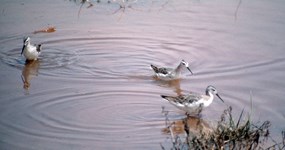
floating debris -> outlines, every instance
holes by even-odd
[[[46,28],[34,31],[33,34],[42,33],[51,33],[56,31],[56,28],[54,27],[48,27]]]

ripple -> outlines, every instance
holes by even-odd
[[[4,17],[1,21],[3,29],[7,29],[0,36],[0,62],[5,70],[1,72],[1,84],[0,117],[1,149],[160,149],[159,144],[165,139],[160,130],[165,127],[164,121],[165,117],[161,113],[161,105],[171,109],[170,118],[180,118],[185,115],[158,95],[163,94],[175,95],[192,92],[203,93],[209,84],[216,86],[226,105],[231,105],[238,111],[249,107],[249,91],[253,92],[254,109],[261,116],[271,116],[270,120],[278,130],[284,121],[283,97],[284,79],[284,43],[277,41],[282,41],[284,22],[280,21],[282,17],[274,11],[272,5],[268,3],[257,3],[265,9],[263,17],[256,8],[261,8],[252,3],[239,12],[250,12],[235,19],[233,14],[237,4],[230,2],[223,5],[217,1],[173,1],[163,0],[129,1],[125,3],[121,9],[117,2],[108,3],[104,0],[99,3],[94,2],[92,7],[81,5],[80,1],[74,1],[77,5],[66,5],[67,1],[34,3],[26,1],[20,8],[12,2],[8,4],[14,11],[3,10]],[[28,66],[20,53],[24,36],[45,25],[47,21],[57,26],[57,31],[52,33],[32,34],[33,43],[43,43],[43,50],[38,63]],[[150,68],[150,64],[162,66],[176,67],[182,59],[189,61],[193,76],[186,73],[182,80],[171,82],[158,81],[152,78],[153,72]],[[211,120],[218,117],[224,105],[215,100],[203,113],[202,117]],[[26,82],[30,80],[32,85],[28,94],[24,95],[19,69]],[[119,9],[117,13],[110,15]]]
[[[61,68],[60,72],[54,71],[53,72],[47,71],[41,72],[45,75],[50,76],[65,76],[75,78],[96,79],[126,79],[130,76],[137,75],[149,75],[150,71],[149,66],[152,63],[156,63],[160,64],[162,61],[167,62],[168,59],[170,63],[173,62],[177,63],[181,62],[174,57],[177,57],[175,48],[167,48],[161,47],[160,41],[156,38],[142,36],[134,37],[123,35],[118,36],[112,34],[108,36],[96,37],[89,37],[67,38],[55,39],[45,42],[53,45],[54,48],[56,44],[57,45],[66,45],[66,43],[72,43],[72,48],[76,53],[77,57],[76,62],[66,68]],[[165,45],[171,45],[174,43],[166,43]],[[143,46],[142,43],[149,43]],[[185,51],[182,49],[181,53]],[[167,59],[161,59],[162,57]]]
[[[50,48],[52,49],[45,49],[46,52],[42,52],[42,54],[40,58],[39,58],[41,61],[41,68],[44,69],[48,69],[64,67],[70,65],[71,65],[77,62],[77,57],[78,57],[76,52],[71,51],[67,51],[64,49]]]
[[[58,97],[32,105],[30,107],[36,110],[40,110],[44,114],[46,109],[50,115],[42,115],[44,116],[50,116],[48,118],[52,120],[58,120],[57,124],[61,124],[62,120],[60,119],[51,119],[51,118],[56,116],[51,112],[57,112],[61,110],[65,110],[65,114],[77,114],[75,115],[69,116],[76,118],[77,115],[79,120],[71,123],[62,123],[65,124],[75,125],[79,127],[86,127],[90,128],[93,126],[97,126],[100,121],[105,122],[105,124],[107,120],[111,122],[107,123],[116,126],[113,119],[120,120],[121,123],[125,122],[142,121],[141,119],[145,119],[150,117],[140,117],[145,115],[148,116],[153,116],[156,111],[160,106],[153,105],[147,101],[141,100],[149,97],[151,98],[154,96],[144,92],[141,93],[137,92],[136,93],[115,91],[109,91],[107,92],[103,92],[89,93],[69,95]],[[137,109],[135,108],[145,107],[147,111],[144,109]],[[132,101],[124,100],[127,98],[130,99],[135,99]],[[94,120],[99,121],[94,124]],[[89,123],[92,126],[88,126]],[[83,122],[86,123],[79,124]],[[42,114],[39,117],[41,118]]]
[[[82,37],[70,38],[66,37],[47,39],[43,42],[43,49],[39,58],[40,62],[40,75],[55,77],[67,77],[75,79],[123,79],[127,79],[131,76],[138,75],[149,76],[150,72],[149,65],[151,64],[175,66],[179,63],[181,59],[188,59],[181,57],[180,53],[188,53],[187,44],[183,41],[176,41],[168,42],[168,38],[159,38],[143,35],[135,37],[128,35],[120,35],[112,34],[107,36],[103,35],[96,37]],[[20,69],[24,67],[25,63],[23,56],[20,56],[20,47],[16,47],[11,49],[6,50],[0,55],[1,59],[4,63],[17,68]],[[9,40],[10,43],[18,38]],[[135,29],[134,34],[137,32]]]
[[[12,49],[4,53],[1,53],[0,56],[2,61],[6,64],[13,67],[20,69],[25,65],[25,61],[24,58],[22,58],[20,54],[21,50],[20,48],[14,48],[16,49]]]
[[[41,66],[41,69],[49,69],[58,68],[66,66],[71,65],[77,61],[77,56],[76,52],[72,51],[68,51],[65,49],[56,48],[52,48],[47,45],[46,46],[44,42],[43,44],[43,49],[39,58]],[[23,68],[23,67],[25,64],[25,57],[20,55],[21,50],[20,46],[19,48],[14,48],[9,50],[5,50],[5,52],[0,55],[2,61],[10,66],[15,67],[19,69]]]
[[[134,91],[116,90],[92,92],[76,92],[70,88],[68,89],[56,89],[35,94],[19,101],[11,101],[6,106],[4,110],[5,114],[1,114],[0,128],[5,129],[6,132],[11,131],[16,135],[30,139],[39,138],[49,140],[57,139],[57,142],[62,143],[69,141],[82,142],[93,141],[93,142],[97,141],[111,142],[120,143],[126,138],[132,137],[132,143],[147,143],[157,139],[158,143],[160,134],[153,135],[153,133],[159,133],[164,120],[163,116],[161,114],[161,105],[157,99],[158,98],[157,94],[143,91]],[[15,122],[12,118],[21,118]],[[38,100],[40,96],[42,100]],[[19,108],[16,110],[12,108]]]

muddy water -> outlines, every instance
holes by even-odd
[[[119,1],[108,3],[104,1],[98,4],[92,0],[92,5],[87,3],[83,5],[75,1],[59,1],[55,3],[51,1],[15,1],[5,0],[0,2],[1,13],[0,18],[0,77],[0,145],[1,149],[160,149],[160,143],[168,148],[170,135],[164,132],[165,125],[161,107],[169,111],[169,119],[180,121],[186,116],[167,102],[160,98],[160,94],[176,95],[183,93],[194,92],[203,93],[208,85],[214,85],[228,105],[233,106],[236,117],[244,107],[248,113],[252,109],[252,115],[255,121],[269,120],[272,124],[271,135],[278,140],[280,132],[284,129],[285,117],[284,101],[285,47],[284,37],[285,33],[284,6],[283,0],[267,1],[243,1],[238,8],[239,1],[228,1],[224,0],[208,1],[185,0],[181,1],[144,1],[130,2],[120,5],[125,6],[120,9]],[[167,82],[160,81],[153,78],[149,65],[154,64],[164,66],[175,67],[182,58],[189,61],[193,76],[186,71],[182,80]],[[30,64],[25,64],[24,58],[20,56],[24,36],[30,36],[33,43],[43,43],[42,55],[39,60]],[[201,116],[206,125],[216,121],[226,106],[219,101],[214,101],[212,105],[204,110]],[[33,32],[54,26],[56,32],[34,34]],[[250,98],[254,102],[251,107]]]

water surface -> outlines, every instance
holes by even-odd
[[[161,94],[174,95],[191,92],[203,93],[208,85],[214,85],[218,90],[221,97],[226,101],[226,105],[217,100],[201,114],[204,123],[211,124],[217,120],[228,104],[234,107],[234,116],[238,116],[244,107],[247,112],[251,111],[255,122],[268,120],[272,123],[271,134],[276,140],[280,139],[280,132],[284,129],[285,115],[284,106],[285,41],[284,2],[280,0],[266,1],[255,0],[251,1],[243,1],[238,8],[239,1],[229,1],[225,0],[207,1],[186,0],[180,1],[141,1],[124,3],[103,1],[99,4],[91,0],[92,6],[86,2],[83,6],[79,1],[59,1],[55,3],[51,1],[15,1],[5,0],[0,2],[0,59],[0,84],[0,145],[1,149],[160,149],[160,144],[168,147],[170,143],[170,135],[164,132],[165,124],[165,118],[161,111],[163,105],[169,112],[169,119],[181,122],[185,115],[160,97]],[[183,79],[177,81],[167,82],[157,80],[152,77],[153,73],[150,69],[150,64],[173,67],[177,66],[182,59],[189,61],[193,76],[186,70]],[[43,48],[41,58],[32,64],[25,65],[25,60],[20,55],[24,36],[30,36],[33,43],[43,43]],[[33,32],[51,26],[56,26],[56,32],[32,34]],[[251,109],[250,97],[252,97],[253,105]]]

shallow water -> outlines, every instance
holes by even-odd
[[[170,135],[164,132],[165,124],[165,118],[161,111],[163,105],[169,112],[169,119],[179,121],[185,117],[184,113],[178,110],[160,97],[161,94],[174,95],[191,92],[203,93],[208,85],[214,85],[227,105],[233,106],[236,117],[244,107],[248,113],[252,109],[252,115],[255,121],[271,121],[271,134],[276,140],[280,139],[280,132],[284,129],[285,117],[284,103],[285,44],[284,37],[285,33],[284,4],[283,0],[263,1],[258,0],[243,1],[238,8],[239,1],[218,0],[214,1],[172,1],[147,1],[128,2],[124,10],[119,10],[119,4],[114,2],[108,4],[105,0],[98,4],[92,0],[93,6],[72,1],[45,1],[39,2],[34,0],[21,2],[6,0],[0,2],[0,59],[0,84],[0,145],[1,149],[160,149],[160,144],[168,147],[170,143]],[[150,64],[173,67],[179,64],[181,58],[189,61],[193,76],[186,70],[182,80],[167,82],[157,80],[152,77],[153,73],[150,69]],[[31,36],[32,43],[43,43],[42,54],[39,61],[26,65],[24,58],[20,56],[24,36]],[[226,106],[216,99],[212,105],[203,111],[202,116],[203,121],[209,124],[216,121]],[[55,26],[57,31],[50,33],[32,33],[50,26]],[[253,106],[251,107],[250,97],[252,97]]]

